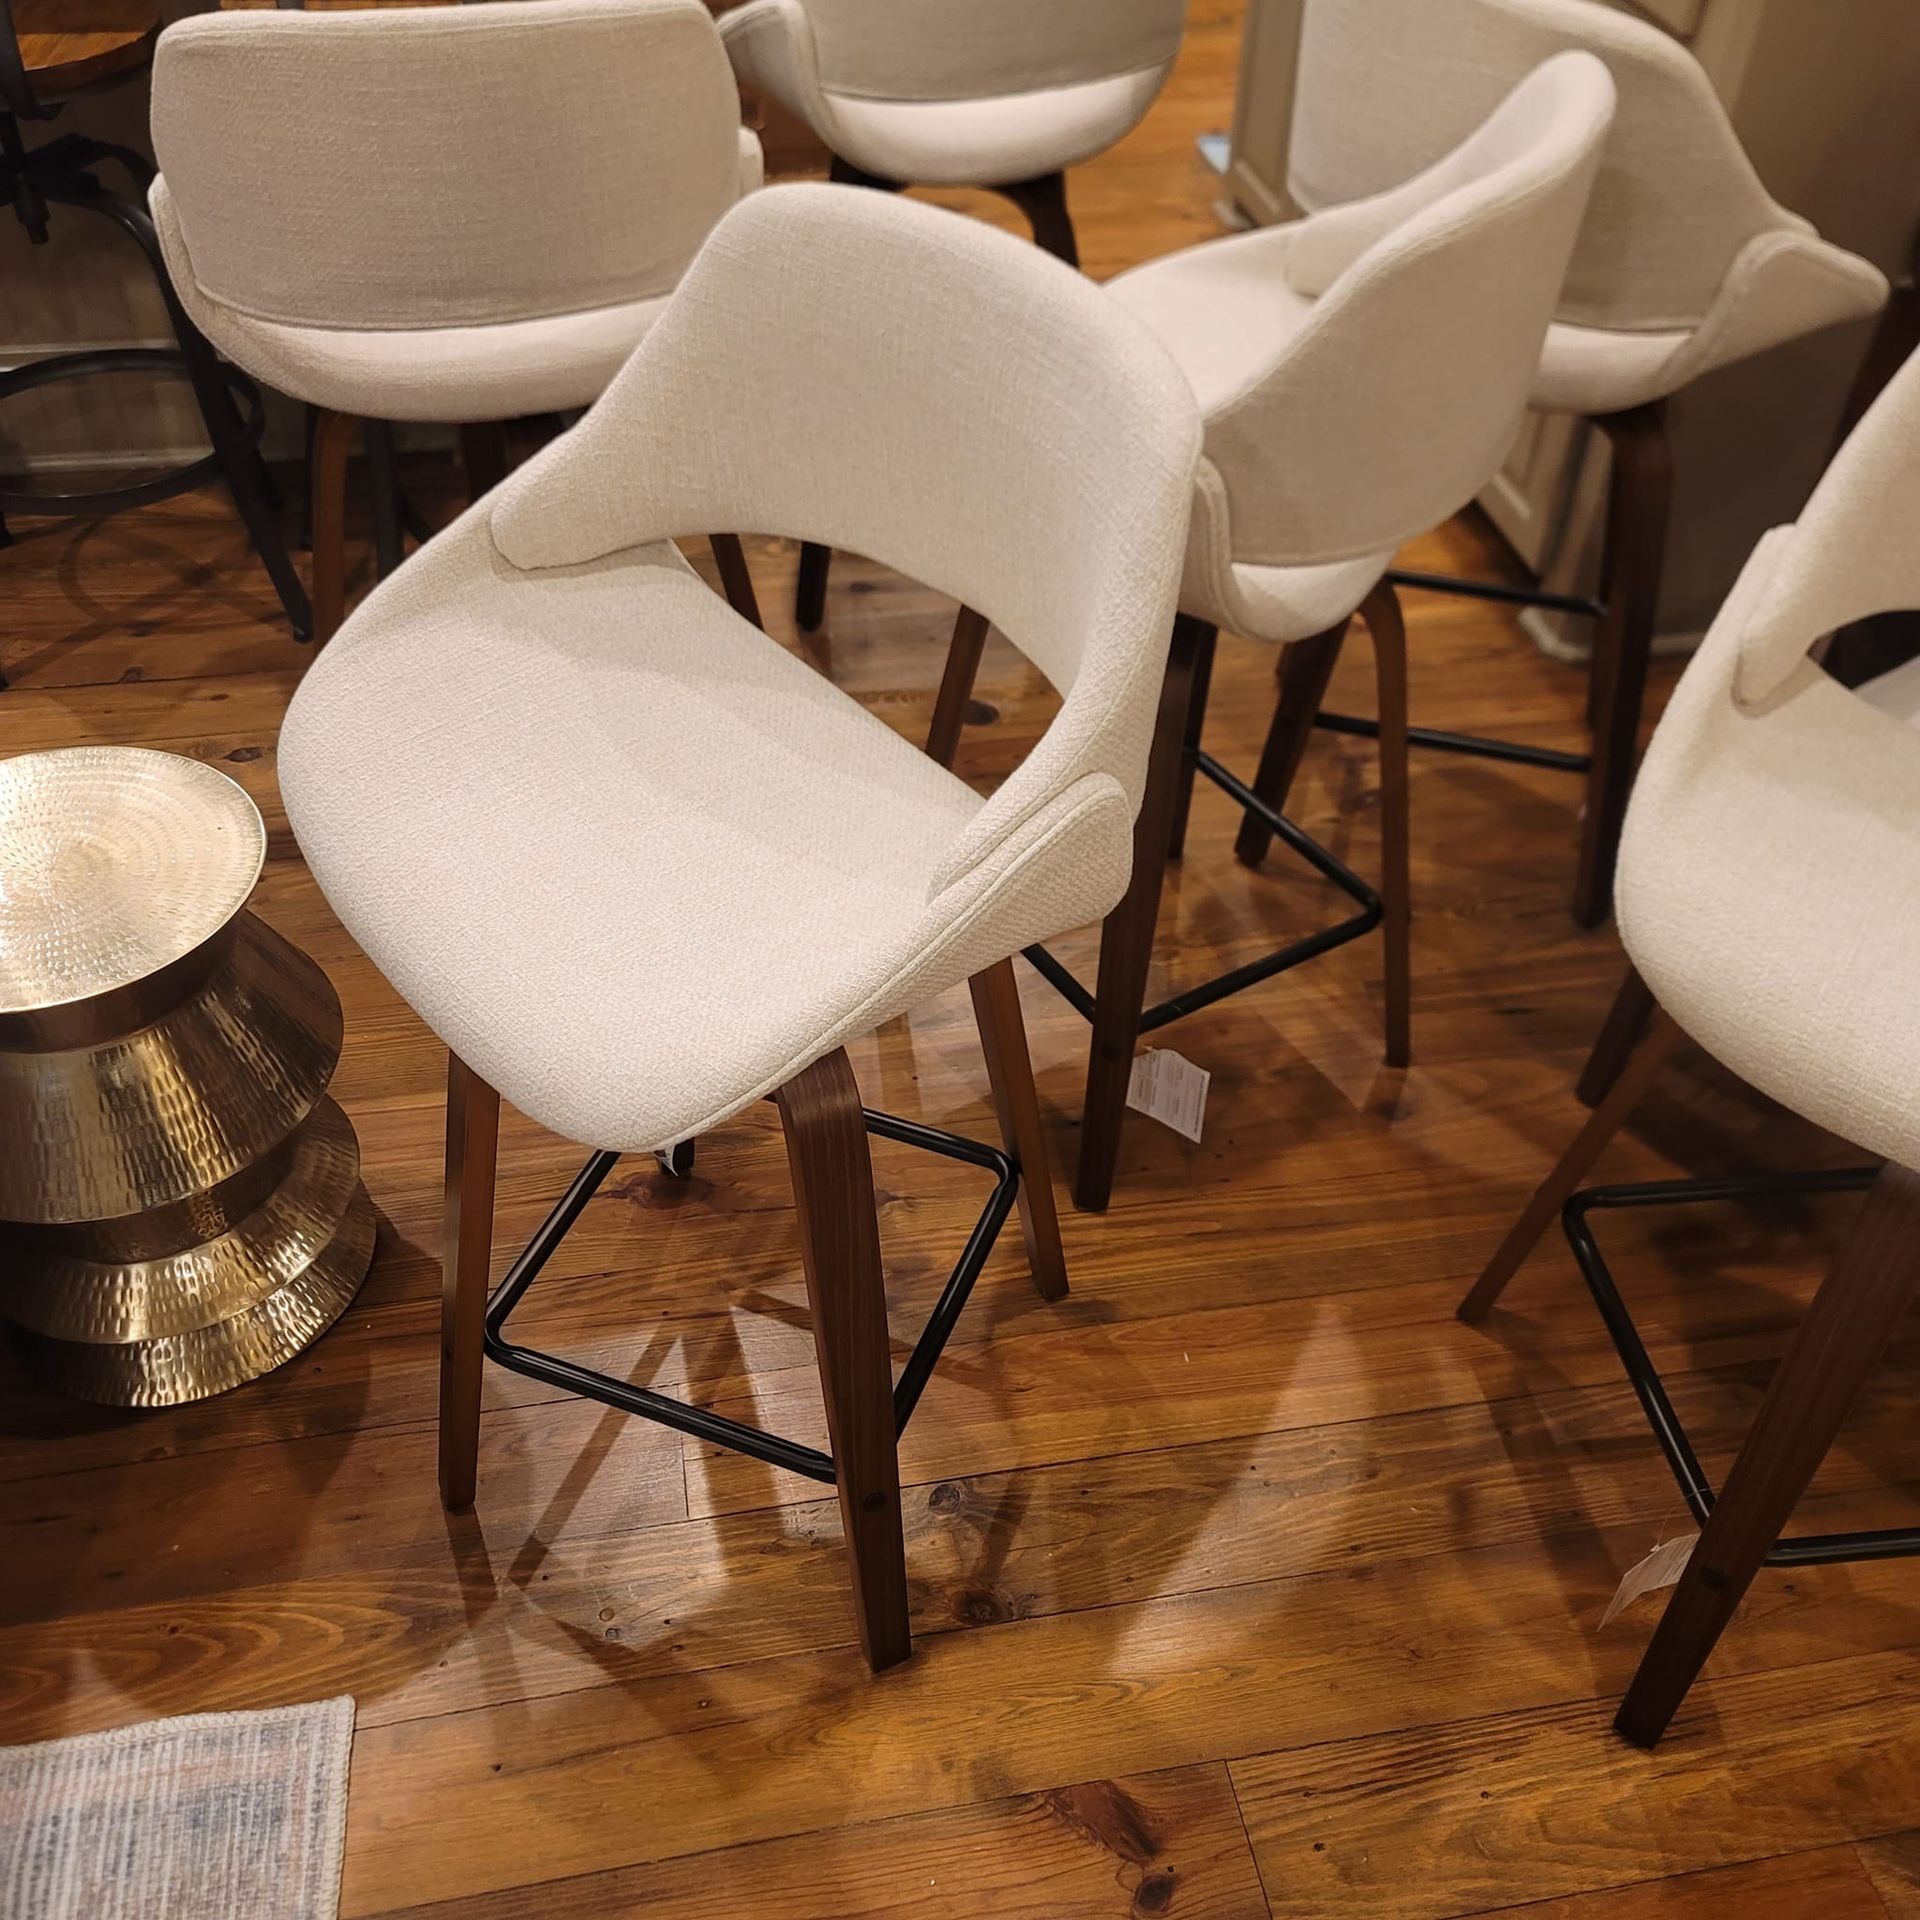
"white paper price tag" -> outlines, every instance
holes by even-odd
[[[1695,1532],[1675,1538],[1657,1546],[1625,1574],[1599,1623],[1599,1630],[1608,1626],[1624,1608],[1643,1595],[1676,1584],[1687,1564],[1700,1535]]]
[[[1155,1049],[1136,1056],[1132,1066],[1126,1105],[1159,1121],[1196,1144],[1201,1140],[1206,1102],[1211,1079],[1210,1073],[1171,1049]]]

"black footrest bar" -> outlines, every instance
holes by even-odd
[[[1865,1190],[1877,1176],[1877,1167],[1606,1186],[1582,1190],[1570,1196],[1561,1210],[1565,1233],[1633,1388],[1696,1524],[1704,1525],[1716,1497],[1598,1247],[1588,1220],[1589,1213],[1786,1194],[1816,1194]],[[1783,1537],[1765,1557],[1768,1567],[1790,1567],[1920,1554],[1920,1528],[1900,1528]]]
[[[1606,607],[1594,598],[1417,570],[1390,569],[1385,577],[1393,586],[1562,612],[1584,617],[1603,618]]]
[[[826,1453],[506,1339],[506,1322],[621,1155],[602,1150],[591,1157],[508,1270],[490,1300],[485,1319],[484,1344],[488,1357],[509,1370],[815,1480],[832,1485],[836,1478],[834,1460]],[[905,1428],[1016,1198],[1020,1174],[1004,1151],[867,1108],[863,1113],[869,1133],[982,1168],[995,1175],[995,1186],[894,1387],[896,1432]],[[687,1153],[691,1165],[691,1142],[674,1150]]]
[[[1137,1032],[1146,1034],[1350,942],[1377,928],[1383,919],[1383,905],[1376,890],[1289,819],[1271,807],[1213,757],[1202,751],[1193,756],[1198,769],[1363,909],[1358,914],[1182,992],[1142,1012]],[[1085,1019],[1092,1020],[1096,1001],[1075,975],[1044,946],[1023,949],[1023,956]]]
[[[1591,755],[1411,725],[1408,729],[1408,744],[1439,751],[1584,775],[1591,768]],[[1323,711],[1315,716],[1314,726],[1329,732],[1378,739],[1378,720]]]

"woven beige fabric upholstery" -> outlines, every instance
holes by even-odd
[[[1828,325],[1875,312],[1888,295],[1885,280],[1871,264],[1829,243],[1767,195],[1698,61],[1671,37],[1624,11],[1583,0],[1306,0],[1289,160],[1289,191],[1309,210],[1378,193],[1430,164],[1479,122],[1517,78],[1557,51],[1584,47],[1606,61],[1618,87],[1619,107],[1533,390],[1536,406],[1599,414],[1663,398],[1707,371]]]
[[[1661,1003],[1700,1044],[1761,1091],[1859,1146],[1908,1166],[1920,1166],[1920,1021],[1912,988],[1920,942],[1920,734],[1847,691],[1805,656],[1820,634],[1869,613],[1920,607],[1920,358],[1903,367],[1835,459],[1797,523],[1765,535],[1668,705],[1639,773],[1624,833],[1616,891],[1617,923],[1630,956]]]
[[[857,189],[793,185],[753,195],[721,222],[645,342],[591,413],[374,592],[310,668],[289,710],[278,759],[286,805],[314,874],[351,933],[453,1050],[516,1105],[559,1133],[609,1148],[660,1146],[715,1124],[847,1039],[1031,943],[1103,915],[1122,892],[1174,601],[1200,428],[1185,384],[1162,350],[1095,288],[1038,251],[963,218]],[[1063,691],[1061,712],[1025,762],[987,802],[725,606],[663,542],[710,530],[773,531],[868,553],[985,612]]]
[[[330,13],[250,11],[196,15],[167,29],[155,56],[152,125],[162,175],[150,197],[169,271],[187,311],[218,348],[248,371],[306,402],[383,419],[478,420],[587,404],[626,359],[716,220],[761,178],[757,140],[740,128],[736,87],[713,23],[699,0],[499,0],[487,6]]]
[[[1613,89],[1604,66],[1587,53],[1567,53],[1528,75],[1459,148],[1410,182],[1290,225],[1208,242],[1110,281],[1109,294],[1158,333],[1187,375],[1202,409],[1206,436],[1181,599],[1183,610],[1245,636],[1284,643],[1325,629],[1350,613],[1385,570],[1396,546],[1457,510],[1493,474],[1516,429],[1612,111]]]
[[[722,16],[721,30],[738,73],[800,115],[835,153],[883,179],[929,184],[999,185],[1053,172],[1104,151],[1137,125],[1157,94],[1178,50],[1185,0],[843,0],[752,0]]]

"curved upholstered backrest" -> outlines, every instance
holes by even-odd
[[[811,27],[819,81],[828,90],[864,96],[914,100],[961,99],[1031,91],[1155,68],[1171,62],[1179,46],[1186,0],[798,0]]]
[[[1614,93],[1604,66],[1590,55],[1568,52],[1526,77],[1459,148],[1425,173],[1372,200],[1347,203],[1274,234],[1218,246],[1271,246],[1293,292],[1315,299],[1311,315],[1236,392],[1208,409],[1206,450],[1227,488],[1234,560],[1267,565],[1314,564],[1388,550],[1457,511],[1491,476],[1517,427],[1611,114]]]
[[[195,15],[162,34],[153,73],[152,126],[157,155],[197,286],[211,300],[262,319],[315,326],[403,329],[523,320],[637,300],[667,292],[740,188],[737,88],[716,30],[701,0],[495,0],[495,4],[319,13],[261,10]]]
[[[1662,30],[1595,0],[1305,0],[1289,160],[1289,190],[1309,210],[1384,190],[1429,165],[1479,123],[1514,82],[1556,52],[1583,47],[1605,60],[1618,88],[1618,108],[1558,309],[1559,318],[1578,324],[1634,330],[1684,329],[1704,318],[1743,245],[1769,230],[1809,230],[1766,194],[1699,62]]]
[[[506,562],[523,569],[571,566],[644,542],[716,531],[775,533],[867,554],[986,614],[1068,697],[1054,728],[988,808],[993,823],[1087,772],[1111,772],[1136,801],[1179,574],[1200,427],[1189,388],[1163,347],[1092,284],[1036,249],[959,215],[853,188],[795,184],[749,196],[718,225],[658,322],[585,420],[507,482],[494,499],[492,535]]]

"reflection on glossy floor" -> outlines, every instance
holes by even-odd
[[[208,1404],[137,1418],[73,1407],[0,1375],[0,1739],[26,1740],[188,1710],[358,1696],[344,1913],[485,1916],[1123,1915],[1446,1917],[1519,1907],[1560,1920],[1752,1910],[1832,1920],[1920,1915],[1919,1577],[1905,1565],[1765,1575],[1657,1757],[1627,1751],[1605,1729],[1651,1622],[1645,1606],[1595,1633],[1620,1569],[1679,1527],[1680,1507],[1562,1247],[1547,1246],[1484,1334],[1452,1321],[1453,1303],[1574,1121],[1571,1080],[1618,975],[1612,935],[1578,936],[1566,916],[1576,783],[1486,763],[1417,758],[1415,1067],[1380,1068],[1376,944],[1365,941],[1165,1034],[1215,1075],[1204,1144],[1131,1120],[1112,1214],[1065,1218],[1074,1294],[1057,1309],[1035,1299],[1006,1235],[911,1429],[904,1456],[917,1658],[872,1682],[852,1642],[835,1510],[816,1488],[498,1373],[490,1378],[478,1515],[447,1523],[432,1475],[442,1054],[346,941],[301,868],[274,791],[273,735],[299,664],[228,512],[196,499],[87,529],[22,526],[4,582],[4,751],[98,739],[175,747],[231,771],[262,803],[273,839],[257,911],[326,967],[345,1001],[349,1040],[335,1092],[358,1128],[383,1239],[367,1288],[334,1333],[280,1374]],[[529,1338],[817,1442],[820,1424],[783,1160],[769,1117],[706,1139],[691,1183],[628,1162],[595,1200],[525,1312]],[[1713,1469],[1723,1466],[1843,1213],[1825,1201],[1761,1220],[1713,1212],[1619,1229],[1618,1266]],[[1089,265],[1100,273],[1211,232],[1214,187],[1190,141],[1227,111],[1234,10],[1207,0],[1175,83],[1140,133],[1073,183]],[[1416,717],[1573,744],[1581,679],[1536,657],[1497,611],[1410,600]],[[1288,868],[1253,876],[1231,861],[1232,811],[1204,788],[1161,931],[1164,981],[1193,980],[1325,915],[1324,890]],[[950,611],[919,589],[853,562],[839,568],[814,662],[904,730],[925,729]],[[1607,1164],[1619,1176],[1818,1158],[1829,1149],[1690,1057]],[[990,1136],[984,1076],[961,993],[855,1050],[873,1103]],[[882,1145],[877,1168],[897,1340],[911,1339],[972,1213],[975,1175]],[[1893,1520],[1910,1509],[1912,1351],[1882,1378],[1816,1487],[1819,1525]],[[1321,740],[1298,792],[1302,821],[1365,873],[1376,859],[1372,776],[1359,742]],[[986,784],[1014,762],[1049,710],[1045,688],[996,641],[960,766]],[[1043,1100],[1062,1164],[1071,1160],[1086,1029],[1029,974],[1022,981]],[[501,1258],[527,1233],[581,1156],[511,1119],[503,1135]],[[1249,767],[1270,710],[1270,660],[1223,641],[1208,746]],[[1464,523],[1423,544],[1422,565],[1497,569],[1496,549]],[[794,556],[765,542],[750,555],[781,634]],[[1358,642],[1335,683],[1339,705],[1364,709],[1370,666]]]

